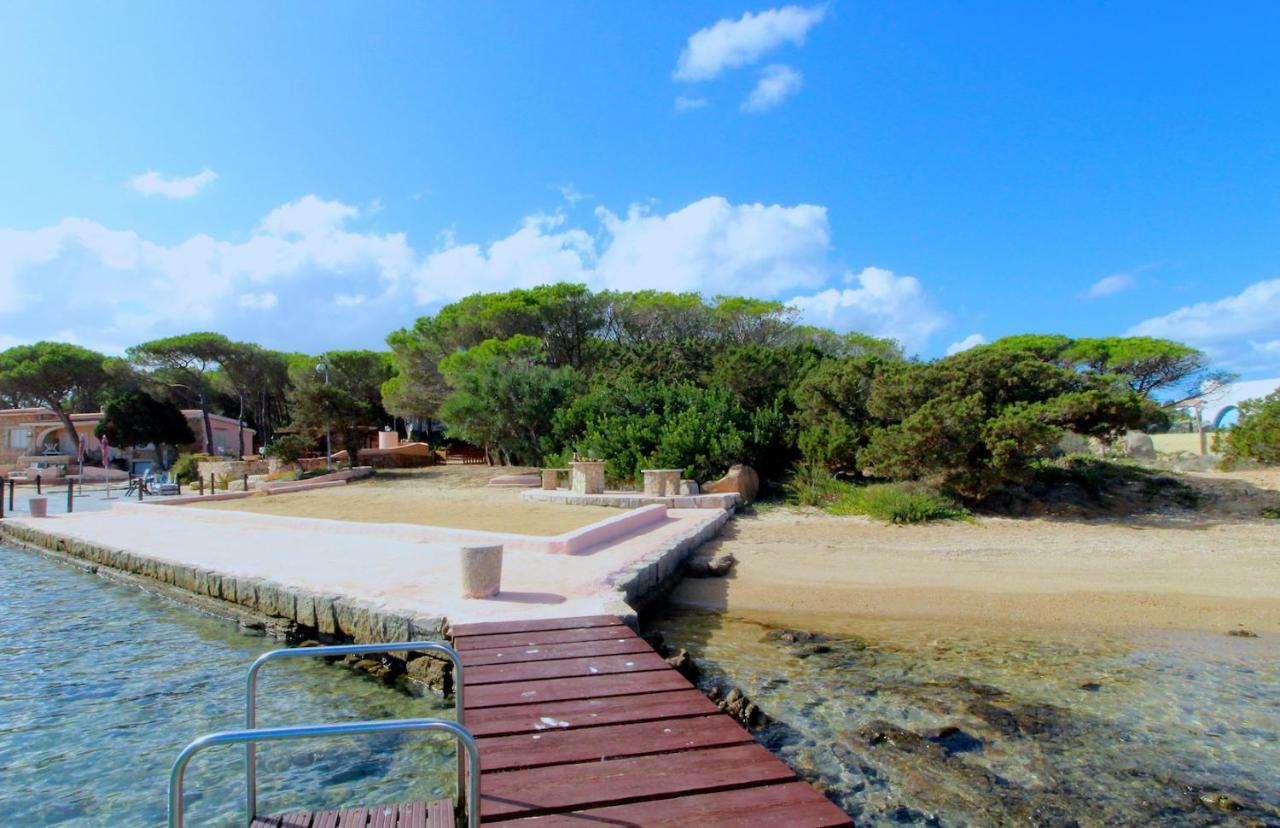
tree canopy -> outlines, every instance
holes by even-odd
[[[210,398],[214,390],[213,377],[224,361],[230,358],[235,350],[235,344],[221,334],[210,332],[198,332],[148,341],[127,349],[131,361],[142,369],[160,373],[164,385],[183,389],[193,397],[201,411],[204,427],[204,451],[210,454],[213,449],[213,435],[210,417]]]
[[[172,402],[158,400],[141,390],[129,390],[109,399],[103,410],[103,416],[95,428],[95,434],[100,438],[105,436],[113,446],[122,448],[144,446],[150,444],[176,446],[186,445],[195,442],[195,437],[186,418]]]
[[[0,353],[0,392],[17,405],[33,403],[47,407],[58,416],[72,444],[78,443],[78,436],[70,414],[80,408],[76,402],[77,397],[86,398],[95,396],[109,380],[104,366],[105,356],[74,344],[42,341],[29,345],[19,345]]]

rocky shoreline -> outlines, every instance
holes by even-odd
[[[959,675],[941,680],[899,676],[862,689],[868,698],[889,693],[942,724],[926,727],[861,714],[857,696],[845,697],[847,726],[812,727],[810,722],[781,720],[763,711],[732,679],[732,664],[720,667],[678,645],[664,654],[723,708],[750,727],[758,740],[856,819],[923,825],[982,824],[1023,824],[1055,826],[1106,824],[1238,825],[1255,827],[1280,825],[1280,808],[1223,778],[1219,783],[1181,779],[1138,762],[1127,768],[1108,768],[1127,788],[1141,792],[1137,799],[1103,797],[1085,780],[1103,769],[1072,765],[1059,754],[1062,743],[1087,743],[1112,730],[1111,725],[1068,706],[1023,700],[1002,689]],[[854,664],[873,668],[884,647],[855,637],[839,637],[795,629],[765,628],[760,642],[775,649],[780,666],[801,659],[807,670],[837,674]],[[1005,773],[1014,744],[1034,758],[1023,773]],[[667,647],[662,618],[647,618],[647,637]],[[1108,691],[1103,681],[1081,683],[1079,692],[1088,694]],[[766,689],[787,683],[780,675],[765,684]]]

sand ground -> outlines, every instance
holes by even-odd
[[[549,536],[561,534],[619,514],[617,509],[521,501],[519,494],[522,489],[487,487],[488,480],[495,475],[526,471],[521,469],[495,469],[484,466],[438,466],[421,469],[381,470],[372,478],[340,487],[203,504],[202,508],[297,517],[322,518],[360,522],[399,523]]]
[[[1038,625],[1081,628],[1226,631],[1242,627],[1258,633],[1280,633],[1280,520],[1260,518],[1251,498],[1260,494],[1269,499],[1280,489],[1280,473],[1273,471],[1196,475],[1196,485],[1226,487],[1200,512],[1100,520],[982,518],[976,525],[956,521],[900,528],[857,517],[837,517],[779,506],[736,518],[705,552],[730,552],[739,560],[730,578],[684,581],[672,597],[678,603],[728,610],[733,614],[820,629],[850,629],[862,618],[957,621],[1021,628]]]

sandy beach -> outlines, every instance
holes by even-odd
[[[977,523],[950,522],[900,528],[859,517],[837,517],[779,506],[736,518],[705,552],[731,553],[739,560],[730,578],[685,580],[673,595],[674,602],[820,629],[847,629],[866,618],[953,621],[1024,627],[1039,625],[1076,628],[1280,632],[1280,520],[1243,517],[1238,498],[1224,498],[1196,513],[1099,520],[981,518]],[[1268,497],[1277,475],[1272,471],[1224,476],[1222,481],[1237,488],[1242,480]],[[1213,482],[1212,476],[1198,475],[1198,483]]]
[[[395,523],[537,535],[558,535],[619,514],[617,509],[589,506],[570,507],[556,504],[521,501],[519,488],[489,487],[488,480],[498,474],[513,474],[528,470],[507,467],[496,469],[485,466],[435,466],[422,469],[380,470],[375,477],[336,488],[199,504],[201,508],[296,517],[321,518],[358,522]]]

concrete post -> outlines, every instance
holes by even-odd
[[[501,575],[503,551],[503,545],[463,546],[460,550],[461,556],[462,590],[465,598],[490,598],[499,594],[501,586]]]
[[[559,470],[555,469],[543,469],[541,473],[541,490],[552,491],[558,489]]]
[[[28,500],[29,506],[29,511],[32,518],[42,518],[47,517],[48,500],[44,497],[33,497]]]

